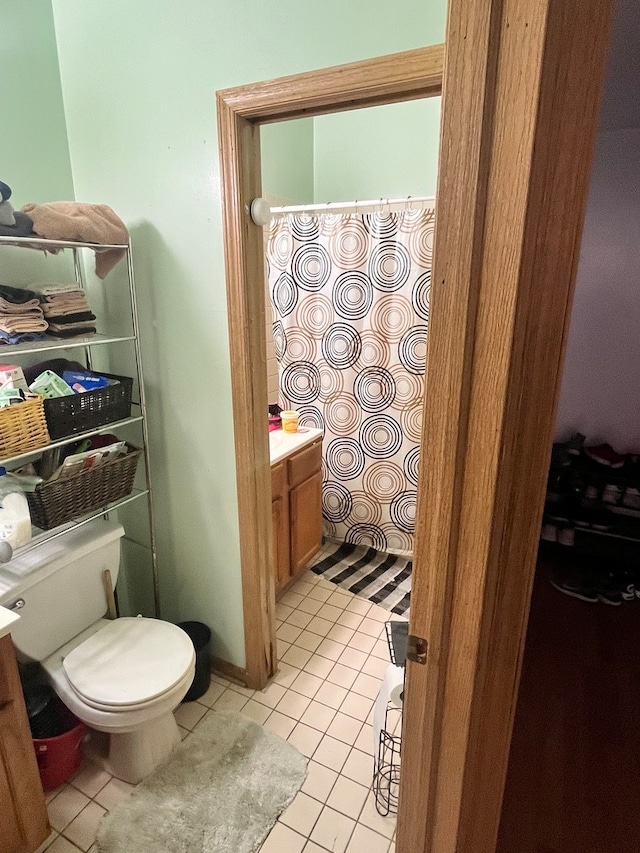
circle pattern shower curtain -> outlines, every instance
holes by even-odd
[[[431,208],[388,213],[354,214],[290,214],[272,219],[267,242],[267,273],[275,320],[273,333],[279,368],[280,405],[299,410],[301,424],[323,429],[323,513],[326,536],[392,553],[410,554],[413,548],[431,276],[431,265],[435,209]]]

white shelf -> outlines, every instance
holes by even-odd
[[[90,335],[63,339],[49,338],[44,340],[12,345],[1,345],[0,354],[3,358],[7,356],[18,356],[29,353],[42,352],[54,350],[64,350],[124,342],[136,340],[133,335],[125,336],[111,336],[98,333]]]
[[[74,249],[81,248],[87,248],[95,250],[113,249],[128,250],[129,244],[113,244],[63,240],[57,240],[40,237],[36,235],[24,237],[4,236],[0,237],[0,245],[19,246],[47,251],[47,249],[55,248],[59,249],[70,248]]]

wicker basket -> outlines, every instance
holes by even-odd
[[[118,380],[118,384],[110,385],[103,388],[62,397],[46,399],[44,407],[49,434],[53,440],[85,431],[128,418],[131,412],[131,403],[133,382],[133,378],[99,372],[99,375]]]
[[[0,408],[0,456],[5,457],[22,453],[41,448],[49,444],[50,440],[43,406],[44,398],[39,396],[30,398],[23,402]]]
[[[89,469],[63,479],[41,483],[33,493],[27,493],[32,523],[39,528],[47,530],[79,517],[129,495],[132,491],[135,474],[142,451],[127,443],[128,452],[125,456],[93,469]]]

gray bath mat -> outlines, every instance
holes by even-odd
[[[298,792],[306,776],[306,760],[296,748],[238,713],[210,712],[191,735],[179,746],[165,764],[148,777],[126,798],[104,817],[97,838],[100,853],[248,853],[257,850],[280,814]]]

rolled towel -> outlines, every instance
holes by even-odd
[[[99,244],[128,244],[129,236],[126,226],[113,210],[106,205],[66,201],[43,204],[28,204],[23,206],[21,210],[31,216],[35,233],[49,239],[89,242]],[[125,254],[123,249],[101,249],[96,247],[96,275],[102,280]]]

